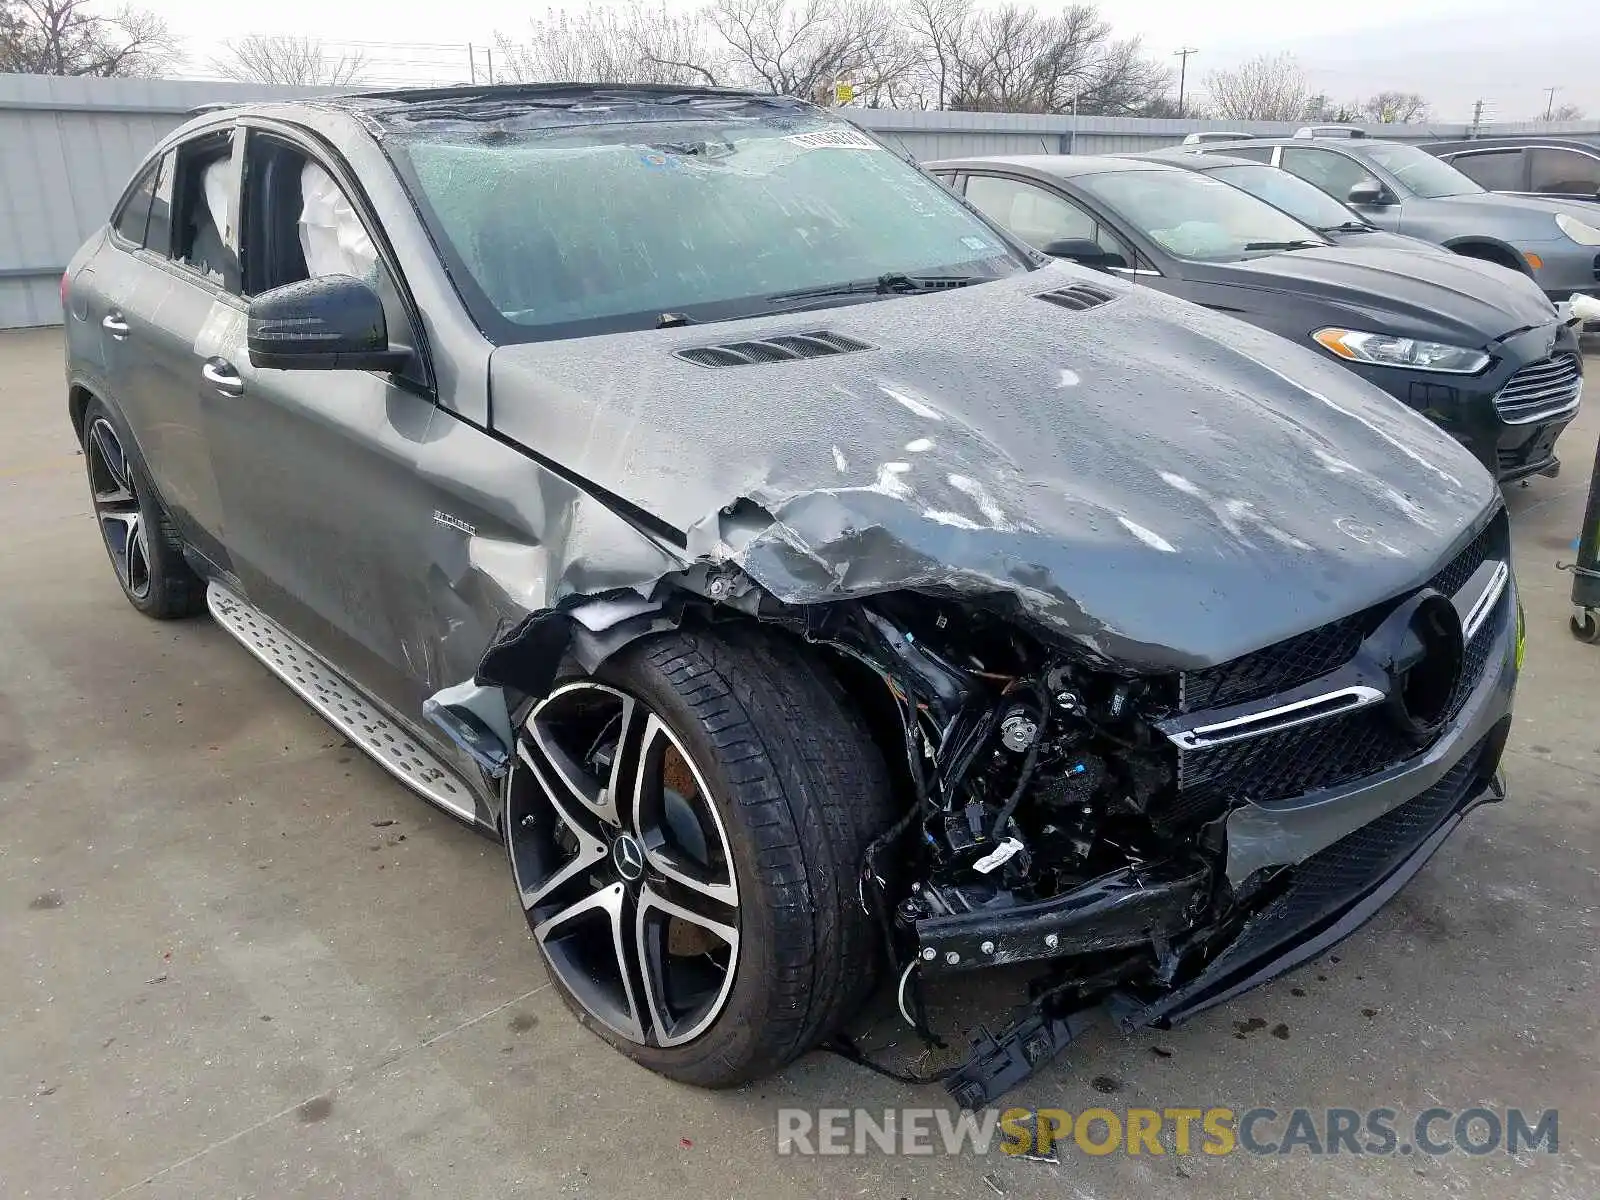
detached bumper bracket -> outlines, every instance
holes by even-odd
[[[1036,1007],[1026,1016],[1008,1026],[997,1036],[981,1025],[973,1032],[969,1057],[944,1080],[946,1089],[963,1109],[974,1110],[994,1102],[1051,1061],[1094,1024],[1098,1009],[1088,1009],[1062,1017],[1047,1015]]]

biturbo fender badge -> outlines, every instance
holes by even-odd
[[[1445,724],[1460,680],[1464,655],[1464,639],[1460,615],[1448,597],[1433,589],[1425,589],[1406,601],[1389,616],[1367,642],[1367,652],[1389,681],[1387,707],[1391,720],[1408,737],[1419,744],[1430,740]]]

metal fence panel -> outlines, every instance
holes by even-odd
[[[58,278],[71,256],[93,230],[103,223],[130,176],[150,147],[202,104],[309,94],[310,90],[221,83],[0,75],[0,329],[60,323]]]

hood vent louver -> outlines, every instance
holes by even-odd
[[[1076,284],[1050,292],[1039,294],[1037,298],[1073,311],[1083,311],[1109,302],[1115,298],[1114,294],[1086,284]]]
[[[677,357],[704,367],[722,367],[758,365],[864,351],[875,348],[868,344],[840,334],[824,331],[816,331],[685,349],[674,352]]]

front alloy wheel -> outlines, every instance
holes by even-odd
[[[619,1036],[643,1045],[671,1047],[691,1040],[713,1023],[728,999],[739,955],[738,887],[726,833],[703,776],[669,728],[641,702],[611,686],[577,681],[557,688],[528,716],[517,752],[534,791],[526,808],[512,811],[509,832],[513,873],[534,934],[554,974],[589,1014]]]
[[[714,632],[681,630],[638,640],[608,659],[594,676],[565,679],[521,718],[502,822],[513,876],[530,928],[559,994],[581,1021],[623,1053],[658,1073],[701,1086],[733,1086],[775,1070],[833,1032],[869,992],[882,952],[857,896],[856,879],[865,847],[890,823],[891,799],[883,760],[833,675],[801,644],[753,628],[726,626]]]

